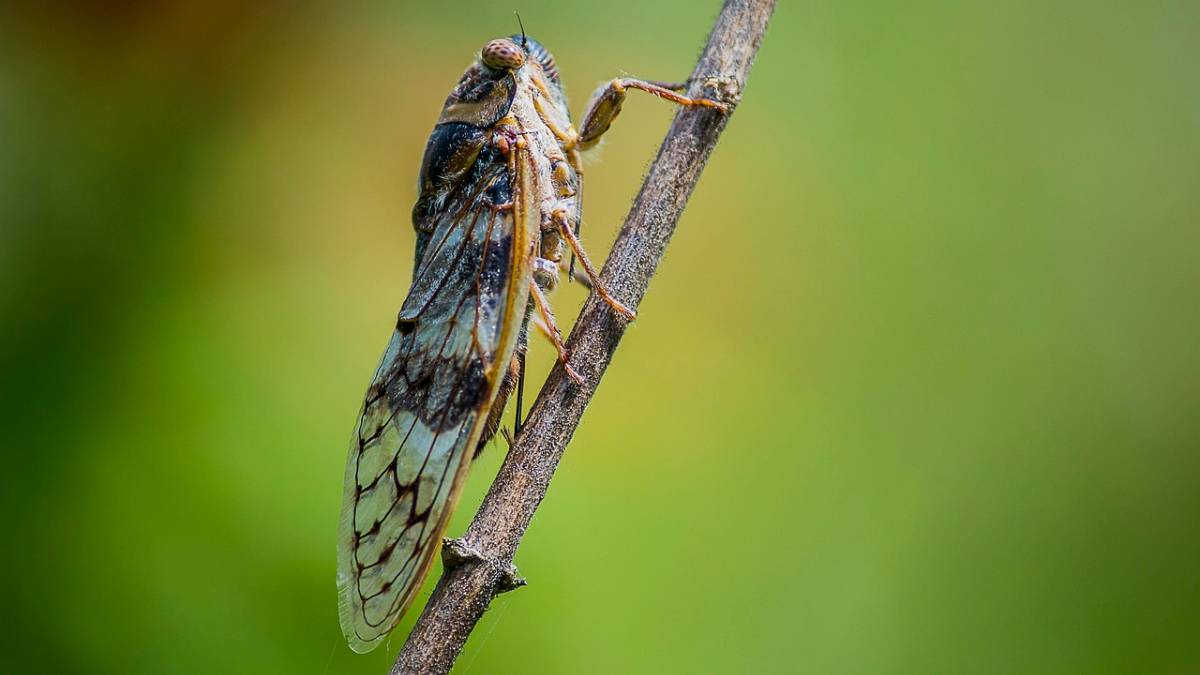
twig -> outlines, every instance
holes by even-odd
[[[553,474],[625,330],[626,323],[594,293],[585,304],[566,345],[574,368],[585,378],[581,385],[567,377],[561,365],[556,365],[542,389],[516,442],[510,449],[489,492],[463,538],[447,542],[443,554],[445,571],[391,670],[395,673],[448,673],[471,632],[495,595],[524,584],[512,564],[517,547],[546,491]],[[600,278],[618,299],[635,310],[642,299],[698,178],[730,115],[703,108],[682,108],[677,114],[608,257]],[[774,0],[726,0],[690,81],[689,96],[715,98],[735,107],[775,4]]]

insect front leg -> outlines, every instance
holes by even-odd
[[[725,104],[707,99],[693,99],[680,94],[672,90],[685,88],[680,84],[668,84],[630,78],[616,78],[596,90],[592,97],[584,114],[578,136],[578,148],[585,150],[595,145],[620,113],[627,89],[637,89],[681,105],[708,107],[724,112],[729,109]]]

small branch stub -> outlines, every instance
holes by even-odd
[[[498,573],[494,591],[496,595],[505,593],[527,585],[527,580],[519,576],[516,566],[510,562],[502,560],[490,560],[486,558],[476,549],[471,547],[462,539],[443,538],[442,557],[443,565],[446,570],[453,570],[465,565],[482,565],[497,568]]]
[[[466,545],[462,539],[445,538],[443,541],[442,558],[445,569],[450,570],[457,568],[464,564],[484,562],[483,557],[475,550]]]

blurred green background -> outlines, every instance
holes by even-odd
[[[516,559],[531,586],[498,599],[466,647],[456,672],[1147,673],[1200,673],[1200,86],[1200,4],[1025,2],[781,2],[744,99],[691,202],[673,243]],[[621,72],[665,80],[688,74],[720,2],[443,2],[433,3],[98,3],[1,10],[0,47],[0,405],[3,443],[3,673],[385,673],[415,616],[412,612],[385,648],[361,657],[348,651],[337,627],[333,551],[346,448],[358,407],[410,280],[414,186],[422,148],[447,91],[484,41],[516,31],[513,9],[557,57],[576,116],[594,85]],[[602,259],[674,111],[644,95],[630,103],[588,173],[585,240]],[[495,446],[477,464],[450,533],[462,532],[504,454]],[[559,315],[569,322],[585,297],[576,286],[555,292]],[[531,382],[539,384],[553,356],[538,343]]]

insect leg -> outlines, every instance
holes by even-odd
[[[577,207],[573,225],[576,238],[580,236],[581,220],[580,216],[582,201],[582,163],[578,150],[573,150],[571,154],[575,165],[580,184],[576,191],[577,192],[576,201]],[[576,261],[574,253],[572,252],[567,272],[568,282],[577,279],[575,265]],[[586,285],[589,291],[592,290],[591,285]]]
[[[683,92],[687,87],[687,82],[676,82],[676,83],[653,80],[645,80],[643,81],[661,88],[670,90],[676,92]]]
[[[572,281],[580,283],[583,287],[590,291],[594,289],[589,277],[585,274],[570,267],[565,263],[560,262],[559,268],[568,274],[568,278]],[[575,261],[573,252],[571,256],[571,262]],[[576,226],[576,236],[578,236],[578,226]]]
[[[551,309],[540,287],[531,280],[530,285],[531,297],[548,329],[546,333],[558,352],[558,358],[570,378],[581,384],[585,381],[568,363],[568,355],[561,337],[561,332],[558,328]]]
[[[693,99],[679,94],[672,90],[678,86],[672,83],[659,83],[631,78],[616,78],[601,87],[594,93],[584,114],[579,132],[578,142],[580,149],[586,149],[595,145],[620,113],[627,89],[637,89],[681,105],[709,107],[723,112],[728,109],[725,104],[707,99]]]
[[[589,287],[593,290],[615,311],[630,321],[636,319],[636,312],[614,298],[600,280],[599,276],[574,232],[564,210],[558,208],[552,215],[573,253],[582,265],[589,281]]]
[[[486,445],[495,435],[499,431],[503,413],[509,397],[516,387],[518,402],[517,401],[518,417],[516,432],[520,429],[521,390],[518,388],[522,383],[524,371],[524,359],[527,346],[527,338],[524,328],[512,358],[505,369],[494,403],[490,409],[481,435],[475,449],[474,457],[479,457]]]
[[[539,316],[533,316],[530,323],[535,327],[542,336],[548,340],[553,341],[551,330]]]
[[[516,399],[515,406],[514,437],[519,436],[522,426],[523,393],[525,381],[525,354],[523,351],[516,354],[519,361],[519,372],[517,384]]]

